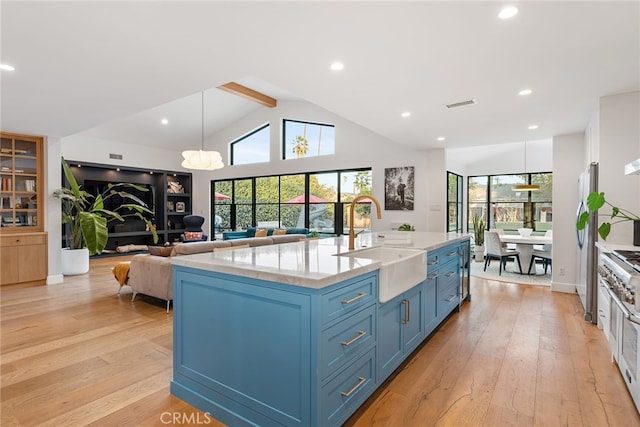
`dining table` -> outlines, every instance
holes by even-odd
[[[501,234],[499,236],[501,243],[511,243],[516,245],[516,250],[518,250],[522,267],[522,271],[525,275],[530,265],[534,245],[552,245],[552,236],[527,236],[517,235]]]

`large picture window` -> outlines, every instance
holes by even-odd
[[[473,230],[472,222],[475,215],[484,218],[489,228],[497,228],[509,231],[515,231],[520,227],[533,228],[538,234],[552,229],[552,185],[553,177],[552,173],[537,173],[531,174],[496,175],[468,177],[468,229]],[[516,184],[536,184],[540,187],[539,191],[525,191],[513,189]]]
[[[214,218],[213,234],[219,238],[224,231],[243,229],[253,226],[264,227],[303,227],[320,234],[339,235],[348,232],[349,209],[351,201],[357,196],[371,194],[371,169],[366,169],[329,171],[298,174],[254,177],[219,181],[212,181],[212,218]],[[354,207],[354,225],[357,230],[371,230],[371,200],[364,199]]]
[[[230,143],[230,164],[235,165],[256,163],[269,162],[270,158],[270,125],[267,123]]]
[[[283,122],[283,159],[291,159],[335,154],[335,126],[333,125],[291,120],[285,119]]]

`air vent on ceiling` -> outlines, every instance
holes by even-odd
[[[445,104],[445,108],[449,109],[463,106],[476,104],[478,102],[474,99],[470,99],[472,100],[468,100],[454,103],[449,104]]]
[[[118,154],[110,153],[109,156],[110,159],[114,159],[121,160],[123,159],[123,155],[122,154]]]

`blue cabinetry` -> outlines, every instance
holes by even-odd
[[[384,304],[379,305],[378,316],[379,333],[378,338],[378,382],[382,382],[385,378],[389,376],[406,357],[412,351],[422,342],[425,336],[424,323],[424,283],[422,283]]]
[[[319,290],[174,265],[174,376],[170,387],[173,394],[228,425],[333,426],[342,424],[440,323],[457,307],[459,302],[460,244],[457,242],[427,253],[428,268],[426,280],[385,304],[378,303],[378,274],[374,271]]]
[[[235,276],[180,267],[174,267],[174,376],[171,386],[171,392],[228,425],[256,425],[320,426],[341,424],[376,389],[377,291],[377,272],[370,273],[321,290],[313,290]]]

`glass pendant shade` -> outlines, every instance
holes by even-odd
[[[220,169],[224,167],[221,155],[218,151],[204,151],[204,90],[202,93],[202,123],[201,146],[201,150],[187,150],[182,152],[183,159],[181,166],[187,169],[200,170],[211,170]]]

